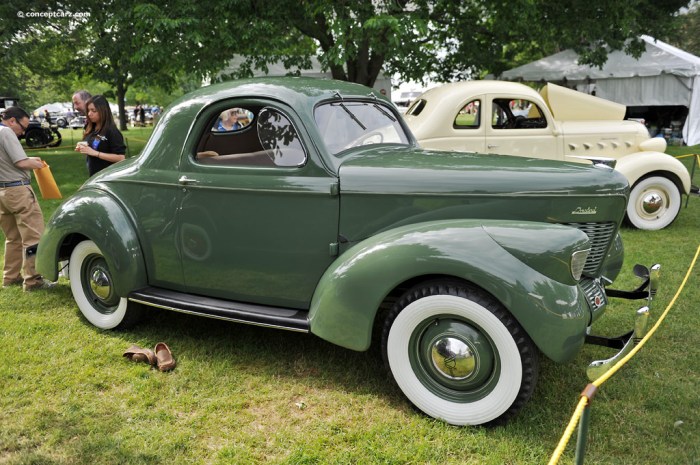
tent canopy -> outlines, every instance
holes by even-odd
[[[628,106],[652,106],[681,105],[687,107],[689,111],[683,130],[683,137],[688,145],[700,144],[700,58],[682,50],[648,36],[641,36],[645,43],[645,52],[637,59],[620,51],[613,51],[608,56],[608,60],[602,68],[578,63],[578,55],[572,50],[567,50],[519,67],[503,72],[500,78],[506,80],[540,82],[564,82],[568,85],[575,85],[579,88],[594,85],[597,96]]]

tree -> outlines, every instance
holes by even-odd
[[[420,80],[431,74],[439,80],[474,77],[490,72],[496,74],[515,65],[566,48],[574,48],[586,63],[603,65],[609,51],[622,49],[638,57],[644,47],[639,34],[661,35],[675,20],[674,14],[688,0],[631,0],[626,2],[578,0],[563,2],[556,0],[385,0],[313,0],[302,2],[291,0],[250,0],[252,12],[249,29],[277,30],[280,35],[292,37],[296,34],[313,40],[317,44],[320,61],[335,78],[373,85],[381,69],[390,74],[398,73],[405,79]],[[251,53],[257,57],[266,57],[272,50],[266,40],[258,40]],[[231,11],[227,17],[232,18],[239,11]]]
[[[610,51],[621,49],[637,56],[643,49],[639,34],[661,37],[679,20],[674,13],[689,0],[598,0],[567,0],[347,0],[202,0],[198,2],[179,0],[90,0],[38,1],[30,5],[33,11],[53,12],[64,11],[89,14],[89,19],[64,18],[38,21],[19,20],[16,12],[31,3],[18,0],[1,5],[0,39],[4,47],[14,52],[9,60],[24,67],[35,66],[21,63],[22,48],[14,47],[33,34],[54,38],[60,45],[53,53],[59,58],[50,67],[105,82],[113,88],[118,101],[123,130],[125,126],[124,102],[127,91],[134,85],[172,90],[183,76],[219,77],[219,72],[236,53],[247,58],[233,77],[250,76],[252,67],[264,69],[270,63],[281,61],[288,67],[309,68],[314,55],[335,78],[372,86],[380,72],[391,75],[398,73],[406,80],[421,80],[427,77],[440,81],[479,77],[489,73],[498,74],[504,70],[569,47],[577,51],[585,63],[603,65]],[[0,79],[16,80],[22,77],[0,65]],[[38,66],[44,74],[50,68]]]
[[[49,19],[44,16],[31,16],[32,13],[45,11],[48,7],[47,2],[38,1],[33,3],[20,1],[0,5],[0,43],[2,60],[0,64],[0,94],[20,97],[20,104],[27,110],[50,101],[57,95],[63,95],[70,92],[70,84],[76,76],[75,70],[71,67],[72,53],[70,49],[71,35],[68,31],[74,30],[75,23],[70,17],[58,17]]]
[[[694,3],[693,7],[687,13],[679,18],[679,27],[669,33],[667,39],[669,42],[682,49],[697,56],[700,56],[700,4]]]

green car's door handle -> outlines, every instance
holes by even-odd
[[[199,181],[195,179],[188,178],[188,177],[184,175],[180,177],[178,181],[181,184],[186,185],[195,184],[199,183]]]

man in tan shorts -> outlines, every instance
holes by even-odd
[[[29,291],[52,288],[55,284],[45,280],[37,272],[35,268],[36,253],[40,237],[44,229],[44,222],[42,212],[36,197],[30,184],[30,170],[44,167],[40,157],[27,157],[18,139],[25,131],[29,122],[29,115],[20,107],[10,107],[5,112],[0,123],[0,226],[6,237],[4,258],[3,287],[23,284],[24,290]]]

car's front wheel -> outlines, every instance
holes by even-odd
[[[501,424],[517,413],[531,396],[535,386],[538,372],[538,354],[533,342],[518,323],[502,305],[482,291],[458,282],[448,281],[435,281],[412,288],[395,304],[386,321],[383,333],[383,348],[385,359],[395,380],[408,399],[419,409],[428,415],[455,425]]]
[[[25,133],[25,139],[27,147],[32,148],[37,148],[42,147],[50,142],[51,138],[47,137],[46,133],[43,128],[29,128]]]
[[[659,176],[649,176],[638,181],[632,188],[626,214],[628,220],[634,227],[644,230],[659,230],[671,224],[679,214],[681,205],[681,193],[675,183],[667,177]]]
[[[73,251],[70,258],[69,275],[70,283],[73,296],[81,312],[88,321],[95,326],[102,329],[123,329],[134,325],[140,318],[142,309],[135,305],[129,305],[127,299],[118,296],[114,289],[114,277],[101,251],[94,242],[87,240],[78,244]]]

